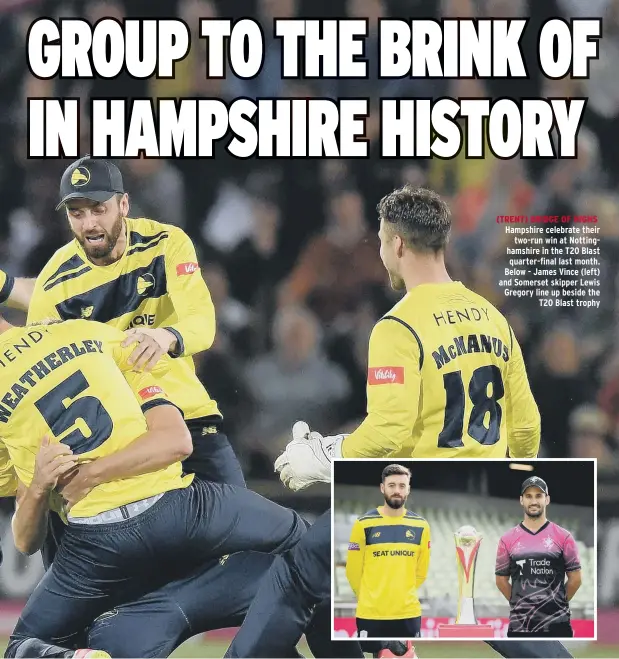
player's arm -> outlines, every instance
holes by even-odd
[[[47,530],[49,506],[49,495],[37,488],[29,488],[20,482],[17,491],[16,509],[11,523],[15,546],[21,554],[31,555],[40,550],[44,542]]]
[[[208,349],[213,344],[216,328],[215,311],[211,296],[200,270],[195,249],[189,237],[182,230],[178,229],[174,232],[174,239],[166,254],[166,272],[169,294],[174,306],[178,321],[166,329],[174,334],[176,342],[169,351],[172,357],[189,356]]]
[[[51,441],[46,436],[43,440],[35,461],[35,469],[33,479],[29,487],[19,481],[17,488],[16,510],[12,520],[12,529],[16,548],[22,553],[32,555],[41,549],[46,536],[50,493],[62,476],[74,469],[77,461],[70,448],[62,443]]]
[[[107,456],[99,458],[83,466],[90,467],[89,472],[95,486],[107,482],[129,478],[160,470],[185,459],[192,453],[193,447],[189,431],[178,408],[171,404],[160,404],[158,400],[152,400],[157,404],[145,411],[148,430],[126,447]]]
[[[27,321],[28,324],[38,322],[49,319],[61,320],[60,316],[56,307],[53,296],[50,292],[44,290],[45,277],[41,274],[34,282],[29,303]]]
[[[511,599],[512,586],[510,582],[510,571],[509,573],[510,557],[509,552],[502,537],[498,543],[495,568],[495,577],[496,585],[499,590],[507,600],[509,602]]]
[[[357,598],[358,598],[362,578],[365,549],[365,532],[363,527],[360,522],[356,520],[351,531],[347,555],[346,568],[346,575],[350,585]]]
[[[28,311],[36,280],[31,278],[15,278],[0,270],[0,304],[5,304],[10,307],[19,309],[23,311]]]
[[[566,576],[566,595],[568,602],[572,599],[580,587],[582,582],[582,572],[578,549],[575,541],[572,535],[568,534],[565,541],[563,549],[563,556],[565,564]]]
[[[193,244],[187,235],[179,228],[170,232],[170,241],[166,254],[166,277],[169,296],[173,304],[177,318],[176,322],[168,326],[154,329],[133,329],[128,331],[127,344],[132,341],[138,343],[132,358],[137,369],[151,368],[164,353],[173,357],[190,356],[208,349],[213,344],[216,328],[215,311],[210,293],[202,276]]]
[[[426,580],[429,568],[430,558],[431,535],[429,525],[423,531],[417,564],[416,575],[416,585],[418,589]]]
[[[92,489],[104,483],[120,480],[158,471],[184,459],[190,455],[193,449],[191,436],[180,411],[166,400],[166,404],[157,404],[144,412],[149,430],[126,447],[116,452],[80,465],[75,474],[67,484],[62,488],[61,493],[67,504],[67,510],[86,497]],[[150,402],[156,404],[158,399]]]
[[[536,458],[539,450],[541,435],[541,421],[539,411],[531,390],[521,349],[510,327],[512,340],[511,353],[505,389],[506,397],[508,433],[508,445],[509,457],[518,458]]]
[[[569,602],[574,596],[579,589],[582,583],[582,574],[580,569],[568,572],[566,576],[566,597]]]
[[[396,320],[388,318],[379,321],[375,326],[370,337],[369,348],[367,393],[367,416],[360,426],[343,440],[342,447],[342,458],[384,457],[399,451],[410,437],[418,415],[421,383],[420,366],[420,349],[414,334],[409,328]]]

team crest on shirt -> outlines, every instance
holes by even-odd
[[[155,286],[155,280],[152,274],[146,273],[143,275],[138,277],[136,286],[138,295],[142,296],[146,294],[149,290],[151,288]]]
[[[81,309],[80,316],[82,319],[86,319],[91,317],[94,310],[94,306],[92,304],[91,306],[83,307]]]
[[[544,547],[548,550],[552,548],[554,544],[554,540],[550,537],[546,537],[543,542]]]
[[[411,530],[407,530],[405,534],[406,538],[410,538],[414,540],[415,538],[415,534]]]

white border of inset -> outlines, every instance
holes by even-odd
[[[331,478],[331,600],[330,604],[331,624],[331,641],[358,640],[379,641],[410,640],[414,643],[421,642],[437,642],[441,643],[462,642],[505,641],[533,641],[537,640],[567,642],[597,642],[598,626],[598,524],[597,516],[598,498],[598,475],[596,458],[522,458],[459,459],[405,458],[393,458],[393,462],[405,464],[409,462],[461,462],[465,463],[478,462],[501,462],[506,463],[521,462],[525,463],[536,462],[594,462],[593,528],[594,534],[593,554],[594,558],[593,579],[593,602],[594,612],[593,619],[594,633],[593,637],[549,638],[543,637],[527,639],[502,637],[476,638],[449,638],[443,639],[428,637],[423,637],[411,639],[376,638],[360,639],[356,637],[335,636],[335,571],[336,567],[335,554],[335,462],[379,462],[384,463],[390,460],[389,456],[380,458],[367,458],[351,459],[337,458],[333,460]]]

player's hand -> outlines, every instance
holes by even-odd
[[[86,497],[93,488],[97,486],[99,482],[92,471],[92,466],[94,462],[80,464],[61,487],[58,488],[59,492],[66,503],[66,508],[68,512],[75,505]]]
[[[40,492],[46,494],[50,492],[57,484],[60,478],[75,468],[77,462],[77,458],[68,446],[59,442],[51,442],[49,436],[43,436],[40,448],[36,456],[35,461],[34,475],[30,487],[36,489]]]
[[[134,371],[148,371],[152,370],[161,357],[169,352],[177,340],[173,333],[163,328],[149,329],[150,328],[138,329],[134,328],[126,331],[127,337],[123,342],[122,347],[126,347],[135,343],[137,344],[129,358],[128,363],[132,365]]]
[[[345,435],[325,437],[316,432],[311,432],[307,422],[296,422],[292,430],[293,439],[286,447],[285,451],[276,461],[274,466],[285,486],[295,491],[301,490],[316,482],[331,483],[331,464],[334,457],[341,457],[341,445]]]

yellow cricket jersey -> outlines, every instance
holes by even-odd
[[[395,456],[443,458],[505,458],[508,450],[511,457],[532,458],[537,457],[540,441],[540,415],[530,388],[520,347],[507,321],[501,313],[485,299],[458,282],[426,284],[415,287],[376,324],[370,337],[367,390],[367,416],[361,425],[345,439],[342,445],[342,455],[349,458]]]
[[[211,399],[196,375],[192,355],[211,347],[215,334],[215,313],[210,294],[201,274],[193,244],[189,238],[180,228],[151,220],[126,218],[127,246],[122,257],[111,265],[97,266],[89,261],[78,241],[74,240],[57,251],[38,276],[28,312],[28,323],[48,319],[83,319],[99,321],[123,330],[135,327],[164,328],[171,330],[178,339],[179,350],[166,378],[166,391],[188,420],[213,415],[220,415],[216,402]]]
[[[16,497],[18,481],[15,470],[11,461],[9,452],[7,447],[0,440],[0,497]]]
[[[44,434],[63,442],[83,461],[103,457],[124,448],[148,430],[143,412],[155,406],[170,402],[155,373],[133,373],[127,361],[133,347],[121,348],[125,333],[104,324],[81,320],[61,323],[12,328],[0,336],[0,436],[5,448],[0,454],[0,474],[7,480],[10,467],[23,484],[30,487],[34,474],[35,460]],[[70,511],[75,517],[90,516],[157,494],[190,485],[192,476],[183,478],[179,461],[163,470],[97,486]],[[172,360],[166,356],[156,371],[165,377],[165,372]],[[5,480],[7,491],[11,484]]]
[[[419,617],[422,611],[417,592],[425,580],[428,572],[430,556],[430,527],[426,520],[413,512],[403,509],[402,515],[397,517],[384,516],[380,507],[366,513],[355,521],[351,533],[347,556],[346,575],[357,598],[356,616],[363,619],[392,620]]]

